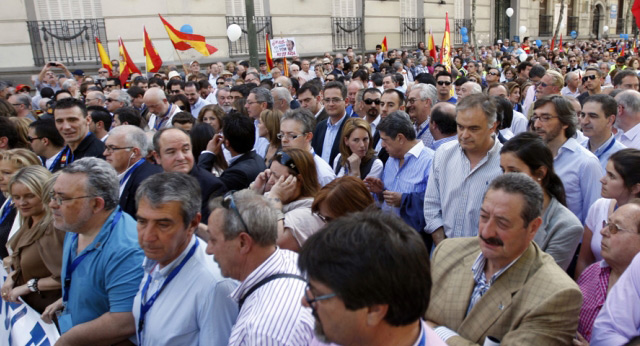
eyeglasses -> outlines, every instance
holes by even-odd
[[[182,90],[178,89],[180,90],[170,90],[169,93],[171,94],[175,94],[173,95],[177,94],[180,94]]]
[[[602,226],[603,230],[605,227],[608,227],[609,231],[612,235],[619,233],[617,232],[621,232],[638,233],[632,231],[623,229],[614,223],[609,222],[609,223],[604,220],[603,221]]]
[[[215,84],[219,85],[223,85],[226,83],[224,82],[218,82]]]
[[[120,147],[110,146],[106,146],[105,148],[105,152],[109,153],[113,153],[114,151],[127,149],[131,149],[134,148],[130,146],[128,147]]]
[[[536,87],[538,86],[542,86],[544,88],[548,87],[550,85],[543,82],[538,82],[537,84],[536,82]]]
[[[331,82],[336,80],[333,78],[326,78],[326,82]]]
[[[108,98],[107,97],[106,102],[115,102],[119,100]]]
[[[312,309],[313,315],[317,314],[316,313],[315,309],[314,304],[315,303],[319,301],[330,299],[337,296],[337,294],[336,293],[332,293],[315,297],[312,296],[311,288],[309,283],[307,283],[307,286],[305,292],[305,299],[307,303]]]
[[[285,152],[283,151],[278,151],[274,156],[274,160],[287,167],[294,171],[296,174],[300,174],[300,172],[292,158]]]
[[[344,100],[340,98],[324,98],[323,100],[325,104],[329,104],[332,103],[337,104],[343,102]]]
[[[27,139],[29,143],[31,143],[35,140],[37,139],[41,139],[44,137],[35,137],[27,136]]]
[[[493,72],[489,72],[488,74],[495,76],[499,75],[499,73]]]
[[[51,200],[55,202],[59,206],[63,204],[63,202],[77,199],[90,198],[97,197],[95,196],[89,196],[91,195],[86,196],[74,197],[69,197],[65,198],[60,196],[54,192],[50,192],[49,196]]]
[[[98,71],[99,74],[108,74],[108,71]]]
[[[589,76],[584,76],[582,79],[583,83],[590,79],[590,80],[594,80],[598,77],[595,75],[591,75]]]
[[[225,209],[232,210],[233,210],[238,217],[247,234],[250,234],[249,230],[240,213],[238,209],[234,200],[233,195],[236,191],[228,191],[224,196],[222,201],[222,205]]]
[[[281,139],[294,140],[304,135],[304,134],[293,135],[293,134],[278,133],[277,135],[276,135],[278,139],[283,140]]]
[[[24,105],[22,104],[12,104],[12,106],[16,107]]]
[[[368,105],[370,105],[374,103],[377,105],[379,105],[381,104],[381,100],[379,99],[366,99],[362,101]]]
[[[539,116],[535,116],[535,115],[531,117],[531,121],[534,123],[539,120],[544,123],[548,122],[549,121],[553,118],[560,118],[557,116],[545,115]]]
[[[110,84],[112,85],[106,84],[105,86],[105,90],[106,88],[110,88],[115,87],[115,84]]]
[[[451,82],[445,81],[437,81],[437,84],[441,86],[445,85],[448,86],[452,84]]]
[[[419,99],[411,98],[407,100],[408,105],[409,104],[413,104],[418,101],[421,99]]]

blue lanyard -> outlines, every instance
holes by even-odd
[[[160,129],[164,121],[167,120],[167,117],[170,113],[172,109],[172,105],[170,103],[169,108],[167,111],[160,120],[155,126],[155,129],[158,130]]]
[[[61,157],[65,154],[65,150],[63,149],[57,156],[54,160],[52,164],[49,168],[49,169],[52,173],[54,169],[58,163],[59,161],[60,163]],[[45,167],[46,165],[46,160],[45,162]]]
[[[146,303],[142,303],[149,287],[152,277],[150,272],[147,280],[141,291],[140,302],[141,303],[139,320],[138,325],[138,340],[141,345],[142,333],[144,326],[145,315],[151,308],[159,295],[168,284],[174,279],[190,258],[194,255],[195,251],[199,244],[197,237],[195,243],[178,266],[174,268],[164,281],[161,287],[148,299]]]
[[[66,166],[70,164],[74,161],[74,154],[69,145],[67,145],[63,150],[61,154],[62,154],[61,159],[65,167]],[[92,132],[88,132],[86,136],[84,137],[82,141],[83,141],[92,134]],[[53,168],[56,165],[52,165]]]
[[[141,165],[145,162],[145,158],[142,158],[142,159],[135,163],[126,173],[120,180],[120,186],[122,186],[127,180],[134,171]]]
[[[86,257],[86,256],[95,249],[90,250],[85,252],[74,260],[67,264],[64,286],[63,302],[64,300],[65,304],[68,300],[72,274],[79,265]],[[117,223],[122,215],[122,210],[118,210],[112,219],[110,227],[111,227],[110,232],[111,232]],[[72,244],[77,241],[78,235],[77,233],[73,235]],[[73,249],[69,250],[69,261],[72,255]]]
[[[610,143],[600,155],[597,155],[597,158],[600,159],[606,152],[610,150],[615,143],[615,139],[614,137]]]
[[[11,198],[9,198],[6,203],[2,215],[0,219],[0,224],[4,223],[5,220],[14,208]]]
[[[429,129],[429,124],[428,124],[424,127],[426,128],[423,128],[417,136],[418,139],[423,135],[425,131]]]

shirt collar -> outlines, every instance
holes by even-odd
[[[569,138],[561,147],[558,152],[558,156],[562,150],[563,152],[563,148],[570,151],[574,152],[580,149],[577,148],[581,145],[573,138]]]
[[[487,261],[482,252],[481,251],[472,266],[471,270],[473,274],[475,282],[478,283],[483,279],[485,280],[486,284],[490,286],[505,272],[516,262],[519,260],[522,254],[515,259],[506,266],[497,271],[488,281],[486,280],[485,273],[484,269]]]
[[[228,161],[229,166],[230,165],[235,161],[241,156],[245,154],[240,153],[242,154],[239,154],[230,158]]]
[[[336,127],[340,126],[342,122],[343,122],[346,117],[346,110],[345,112],[339,121],[338,121],[333,125],[332,126],[330,118],[327,119],[327,127],[330,128]]]
[[[613,134],[611,134],[610,138],[606,141],[599,147],[595,150],[594,154],[598,155],[602,153],[608,146],[615,138]],[[587,143],[587,149],[591,150],[590,145],[590,140],[588,140]]]
[[[128,167],[128,168],[117,176],[119,180],[123,178],[126,174],[126,173],[132,169],[139,160],[134,162]]]
[[[184,258],[190,250],[196,241],[196,237],[192,235],[190,240],[188,244],[179,256],[162,269],[158,269],[157,273],[163,277],[167,277],[171,272]],[[144,270],[146,274],[151,274],[158,263],[157,261],[149,259],[150,258],[145,257],[142,265]]]
[[[627,132],[623,132],[622,136],[629,140],[633,140],[639,133],[640,135],[640,123],[638,123],[628,131]]]
[[[422,141],[418,140],[417,142],[404,156],[405,159],[408,158],[408,155],[411,155],[417,158],[419,157],[424,147],[424,145]]]
[[[378,115],[376,119],[370,124],[376,126],[380,123],[381,119],[381,115]]]

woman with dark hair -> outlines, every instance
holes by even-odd
[[[320,229],[325,224],[318,216],[313,214],[311,210],[314,198],[320,188],[317,177],[316,167],[313,156],[309,151],[298,149],[289,148],[276,153],[269,169],[259,174],[256,179],[251,185],[252,189],[258,193],[263,193],[282,205],[283,223],[279,223],[277,245],[282,248],[298,252],[308,237]]]
[[[169,97],[169,102],[174,104],[178,107],[179,107],[181,111],[191,113],[191,107],[187,97],[185,95],[181,94],[177,94]]]
[[[369,123],[365,120],[360,118],[349,118],[344,122],[342,134],[342,140],[340,143],[340,152],[334,160],[334,170],[337,177],[346,176],[353,176],[358,177],[363,180],[367,177],[381,178],[383,169],[383,163],[375,154],[371,132]]]
[[[607,222],[610,215],[619,207],[628,203],[631,199],[640,197],[640,150],[628,148],[619,151],[611,155],[606,167],[606,172],[600,181],[602,183],[601,198],[595,201],[589,209],[584,226],[584,234],[575,272],[574,278],[578,279],[582,271],[594,262],[602,260],[600,252],[601,248],[603,221]]]
[[[206,150],[208,144],[213,138],[215,134],[214,129],[210,124],[201,122],[194,125],[189,133],[192,145],[192,153],[194,158],[194,162],[198,163],[198,159],[202,151]],[[223,151],[215,161],[212,172],[215,176],[220,176],[222,173],[228,166],[225,156]]]
[[[337,218],[350,213],[362,211],[375,204],[375,202],[367,187],[361,179],[351,176],[344,176],[334,180],[322,188],[316,195],[312,205],[312,211],[324,221],[328,223]]]
[[[498,138],[501,143],[505,143],[509,139],[513,138],[514,135],[510,128],[512,123],[513,117],[513,107],[510,101],[503,97],[499,97],[496,96],[492,97],[496,104],[497,108],[497,118],[499,122],[497,129],[499,133]]]
[[[505,143],[501,150],[500,165],[504,173],[515,172],[523,173],[533,178],[543,189],[543,221],[534,238],[539,247],[553,257],[560,267],[566,270],[571,262],[582,236],[582,225],[580,221],[566,206],[566,198],[563,183],[554,171],[553,164],[553,156],[551,152],[541,139],[536,134],[525,132],[517,135]]]
[[[212,105],[207,105],[202,108],[197,116],[197,123],[207,123],[213,127],[214,133],[220,133],[222,129],[223,125],[223,119],[226,114],[220,106],[210,104]]]

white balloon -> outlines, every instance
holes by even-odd
[[[508,8],[507,10],[506,8],[506,14],[509,18],[510,17],[513,15],[514,11],[512,8]]]
[[[524,62],[527,58],[528,57],[526,53],[524,52],[520,54],[519,59],[522,62]]]
[[[527,30],[526,26],[520,26],[519,31],[521,35],[524,35],[525,34]]]
[[[240,38],[242,34],[242,31],[240,26],[236,24],[231,24],[227,29],[227,35],[230,41],[234,42]]]
[[[609,27],[605,25],[603,28],[603,32],[608,32],[609,28]]]

